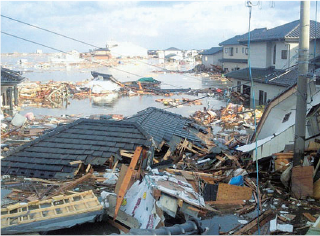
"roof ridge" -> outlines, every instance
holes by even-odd
[[[288,35],[289,35],[300,26],[300,21],[295,27],[284,36],[284,38],[288,37]],[[293,23],[293,22],[292,21],[292,23]],[[310,33],[309,32],[309,34],[310,34]]]

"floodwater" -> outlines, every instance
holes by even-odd
[[[92,79],[91,70],[111,74],[118,80],[122,82],[136,80],[142,77],[152,77],[157,80],[161,81],[161,88],[165,89],[186,88],[198,89],[211,87],[218,88],[223,88],[229,85],[228,83],[214,80],[189,73],[158,73],[154,71],[160,71],[163,67],[173,70],[185,71],[193,68],[194,64],[182,65],[175,64],[173,65],[159,65],[157,59],[127,61],[123,62],[119,58],[119,66],[112,68],[108,67],[88,68],[71,67],[67,65],[64,67],[53,67],[40,69],[36,66],[41,62],[49,62],[50,56],[46,55],[30,56],[23,57],[7,56],[2,56],[2,64],[7,66],[12,69],[24,71],[23,76],[27,78],[31,81],[39,81],[43,82],[54,81],[63,81],[74,82],[88,80]],[[92,99],[87,98],[81,100],[69,99],[63,108],[49,108],[35,107],[24,105],[20,112],[23,115],[28,112],[32,112],[36,115],[48,115],[52,116],[75,115],[83,117],[87,117],[94,114],[120,114],[126,116],[131,116],[139,111],[151,106],[166,109],[171,112],[174,112],[187,117],[196,111],[201,110],[205,107],[209,108],[218,109],[222,106],[226,106],[226,102],[210,97],[202,99],[202,105],[196,105],[168,108],[161,103],[155,102],[156,99],[164,97],[162,96],[143,95],[143,96],[108,98],[101,99],[96,98]],[[203,95],[195,96],[180,94],[168,98],[183,99],[181,98],[197,99],[203,97]],[[24,59],[22,64],[19,63],[20,59]]]

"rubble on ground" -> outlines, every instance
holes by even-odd
[[[263,113],[259,110],[252,110],[230,103],[225,107],[217,110],[205,109],[194,114],[191,119],[157,108],[149,108],[129,117],[118,115],[96,115],[86,119],[81,119],[77,116],[71,117],[39,117],[29,113],[23,116],[17,113],[14,117],[4,115],[1,128],[3,144],[10,145],[3,148],[5,157],[1,160],[2,212],[2,228],[13,234],[31,232],[23,231],[23,227],[15,228],[18,224],[29,224],[34,212],[41,215],[33,223],[35,224],[52,213],[55,219],[66,222],[72,214],[67,210],[72,204],[66,200],[82,195],[83,208],[76,208],[76,212],[90,215],[90,220],[103,220],[119,229],[119,232],[129,233],[134,229],[147,229],[152,230],[188,222],[192,219],[203,220],[212,218],[214,223],[214,217],[235,214],[238,218],[237,226],[227,231],[219,230],[219,234],[254,234],[258,231],[262,234],[301,234],[318,232],[320,215],[319,190],[319,164],[317,151],[320,147],[317,143],[312,144],[305,154],[306,158],[304,171],[310,173],[306,187],[299,196],[291,196],[288,182],[290,177],[292,153],[275,153],[272,157],[258,160],[258,168],[251,157],[234,150],[237,145],[246,144],[250,134],[244,132],[254,126],[254,111],[258,120]],[[45,214],[46,209],[37,210],[25,208],[44,203],[54,204]],[[50,232],[54,227],[35,228],[35,232]],[[48,166],[54,177],[41,174]],[[89,211],[92,198],[97,211]],[[71,175],[60,175],[70,166]],[[61,227],[70,227],[74,222],[62,224]],[[22,144],[17,150],[12,148]],[[291,178],[295,185],[294,174]],[[221,129],[214,133],[215,128]]]

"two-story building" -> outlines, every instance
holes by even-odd
[[[183,50],[177,49],[179,48],[171,47],[169,48],[164,50],[164,58],[167,60],[172,60],[170,59],[177,60],[182,60],[184,55]]]
[[[300,21],[298,20],[270,29],[265,28],[252,31],[250,38],[250,62],[252,70],[252,77],[255,83],[254,90],[254,95],[259,105],[263,105],[267,103],[268,100],[272,99],[290,86],[296,83],[297,77],[297,70],[296,66],[298,57],[300,26]],[[249,69],[248,66],[239,70],[235,70],[225,75],[232,80],[234,85],[234,90],[251,95],[251,87],[249,75]],[[318,29],[315,33],[316,27],[316,21],[310,21],[310,45],[309,50],[311,59],[320,54],[320,41],[315,39],[320,39],[320,33]],[[236,39],[240,45],[248,45],[248,33]]]
[[[198,54],[202,55],[201,56],[202,64],[208,69],[212,68],[212,65],[218,66],[222,66],[222,62],[221,61],[223,53],[223,48],[221,47],[213,47],[211,48],[202,52]]]
[[[237,35],[220,43],[221,44],[218,45],[223,47],[223,52],[221,61],[222,65],[224,71],[227,72],[233,71],[245,68],[247,67],[248,59],[248,52],[247,41],[242,40],[248,37],[248,33],[245,34],[241,35]],[[256,29],[250,32],[251,35],[258,35],[262,32],[266,30],[266,28],[259,28],[261,29]]]

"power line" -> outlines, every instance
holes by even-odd
[[[58,33],[48,29],[31,24],[23,21],[18,20],[8,16],[1,14],[1,17],[23,24],[48,32],[65,38],[81,43],[85,45],[91,46],[95,48],[102,48],[97,46],[96,46],[74,38]],[[140,62],[144,64],[158,68],[163,70],[167,70],[165,68],[155,65],[145,62],[141,60],[134,60]],[[201,81],[203,80],[194,77],[188,76],[186,74],[186,78],[187,77]],[[118,53],[114,53],[114,54],[119,55],[121,56],[122,55]]]
[[[34,41],[17,36],[3,31],[1,31],[1,33],[18,39],[32,43],[38,45],[48,48],[52,50],[64,53],[69,55],[73,55],[72,54],[56,48],[39,43]],[[116,70],[133,75],[142,78],[140,77],[144,77],[143,76],[117,68],[108,66],[108,65],[103,64],[99,62],[89,60],[85,58],[83,59],[89,62],[97,64],[108,67],[109,68]],[[179,87],[167,83],[163,83],[169,85],[173,87]],[[182,87],[180,86],[180,88],[184,88]]]
[[[25,22],[9,17],[2,14],[1,13],[1,17],[6,18],[10,20],[15,21],[19,23],[27,25],[44,31],[55,34],[62,37],[70,39],[74,41],[79,42],[83,44],[91,46],[96,48],[100,48],[96,46],[82,41],[80,40],[78,40],[74,38],[64,35],[61,34],[44,28]]]

